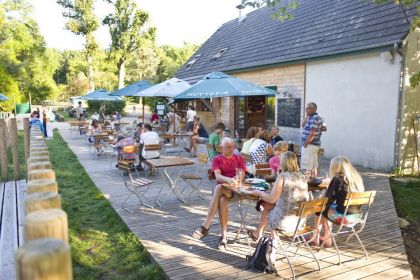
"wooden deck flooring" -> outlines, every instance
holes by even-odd
[[[234,204],[230,206],[229,221],[230,242],[226,251],[214,249],[218,239],[218,221],[216,216],[211,227],[209,236],[200,242],[189,237],[192,231],[201,225],[206,216],[213,182],[203,181],[202,188],[207,200],[203,201],[194,193],[188,204],[182,204],[172,194],[164,207],[150,209],[140,206],[134,198],[130,199],[128,205],[136,211],[132,214],[122,209],[122,202],[128,194],[115,167],[111,168],[106,157],[95,159],[89,154],[85,138],[77,136],[69,136],[67,124],[57,124],[61,133],[97,186],[109,199],[115,209],[129,227],[137,236],[152,256],[161,266],[169,279],[274,279],[274,276],[246,270],[245,255],[250,254],[246,236],[242,234],[237,241],[233,243],[234,231],[238,228],[239,214]],[[354,258],[362,256],[362,251],[352,243],[345,245],[341,239],[338,243],[345,261],[351,260],[339,266],[335,265],[337,261],[335,250],[330,248],[317,253],[322,270],[315,273],[316,265],[306,250],[301,250],[292,262],[299,279],[413,279],[409,266],[388,181],[388,174],[380,172],[358,168],[364,178],[366,190],[377,190],[376,200],[371,210],[365,230],[360,235],[369,254],[369,260]],[[291,272],[279,254],[276,264],[281,277],[291,277]],[[247,219],[249,228],[257,226],[259,216],[252,204]],[[162,182],[162,175],[150,177],[155,182],[147,196],[152,198]],[[204,176],[206,172],[205,167],[202,171]],[[323,162],[324,171],[327,163]],[[181,188],[185,185],[179,182]]]

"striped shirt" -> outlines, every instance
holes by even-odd
[[[320,146],[321,144],[320,138],[321,138],[322,133],[321,128],[322,130],[323,121],[322,117],[321,117],[316,113],[313,115],[308,117],[308,118],[303,128],[302,134],[301,137],[301,142],[303,146],[311,133],[312,130],[315,130],[316,132],[315,136],[309,144]]]

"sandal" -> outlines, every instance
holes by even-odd
[[[217,249],[221,250],[221,249],[223,245],[225,251],[227,248],[227,243],[228,241],[226,236],[221,236],[219,239],[219,241],[217,245]]]
[[[196,239],[201,239],[207,236],[209,232],[209,229],[204,227],[205,226],[200,226],[200,228],[199,228],[192,233],[191,236]]]
[[[250,238],[255,242],[260,238],[254,235],[254,231],[252,230],[247,230],[247,234],[249,238]]]

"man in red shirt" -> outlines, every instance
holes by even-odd
[[[227,138],[223,139],[221,144],[223,153],[213,158],[212,165],[212,170],[213,170],[218,184],[215,188],[210,204],[210,208],[206,219],[202,226],[192,233],[192,238],[201,239],[208,235],[210,225],[212,220],[218,209],[221,209],[219,211],[220,227],[221,235],[218,246],[219,250],[222,246],[226,248],[227,240],[228,205],[229,199],[233,198],[234,194],[231,190],[225,188],[220,184],[225,183],[235,184],[236,180],[236,169],[242,169],[242,181],[246,170],[245,160],[239,155],[235,155],[234,152],[235,147],[233,139]]]

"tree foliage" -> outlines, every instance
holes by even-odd
[[[95,0],[57,0],[57,3],[62,6],[66,10],[63,12],[63,16],[69,18],[69,20],[66,24],[66,28],[77,35],[82,35],[85,39],[85,47],[86,57],[88,64],[88,70],[89,88],[91,92],[95,89],[94,82],[94,70],[93,66],[95,53],[98,48],[94,35],[94,31],[98,29],[100,24],[98,19],[94,12],[94,8]]]
[[[135,2],[131,0],[117,0],[113,3],[115,8],[114,14],[110,14],[104,19],[103,23],[108,25],[111,39],[110,53],[118,68],[118,88],[122,88],[124,86],[125,70],[125,62],[149,40],[154,41],[155,37],[156,29],[151,27],[147,28],[145,26],[149,18],[148,13],[137,9]]]

